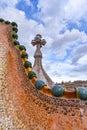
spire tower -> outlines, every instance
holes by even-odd
[[[32,70],[37,74],[37,78],[42,80],[46,82],[46,84],[50,87],[52,87],[54,83],[53,82],[46,72],[45,71],[42,65],[42,56],[41,47],[45,45],[46,44],[46,40],[41,38],[43,37],[39,34],[37,34],[34,39],[34,41],[33,39],[31,43],[34,47],[36,44],[36,50],[34,55],[35,61],[34,62],[33,69]]]

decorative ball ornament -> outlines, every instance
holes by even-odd
[[[31,71],[29,71],[28,76],[29,79],[32,79],[33,77],[37,77],[35,72]]]
[[[17,28],[17,26],[16,22],[12,22],[11,24],[12,26],[16,26]]]
[[[87,100],[87,88],[80,86],[82,87],[78,87],[76,88],[77,98],[84,100]]]
[[[16,32],[17,34],[18,30],[17,27],[13,26],[12,30]]]
[[[35,87],[39,90],[41,90],[43,86],[45,86],[46,85],[44,81],[40,80],[37,80],[35,83]]]
[[[19,41],[14,41],[14,43],[13,41],[14,45],[20,45]]]
[[[4,22],[4,19],[0,18],[0,22]]]
[[[29,68],[28,67],[32,68],[32,66],[31,62],[27,61],[24,63],[25,68]]]
[[[16,39],[18,39],[18,35],[15,33],[16,34],[12,34],[12,37]]]
[[[62,97],[63,93],[64,93],[64,89],[63,86],[59,85],[54,85],[52,89],[52,92],[54,96],[58,97]]]
[[[28,60],[28,55],[25,51],[21,56],[21,58],[27,58]]]
[[[21,50],[25,50],[26,52],[26,49],[24,45],[20,45],[19,48]]]
[[[9,25],[10,23],[10,21],[5,21],[5,24]]]

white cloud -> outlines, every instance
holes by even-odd
[[[87,54],[82,57],[80,57],[80,59],[78,61],[79,64],[87,64]]]
[[[67,1],[68,0],[64,0],[58,1],[56,0],[52,1],[48,0],[44,1],[43,0],[39,0],[38,5],[39,8],[41,8],[41,15],[42,15],[49,18],[48,16],[52,17],[56,16],[54,17],[59,17],[63,12],[64,8],[63,8]],[[45,18],[43,17],[42,17],[43,19]],[[62,8],[61,9],[61,7],[62,7]]]
[[[87,54],[87,44],[80,44],[82,45],[78,45],[72,52],[73,57],[72,58],[72,64],[77,64],[79,60]]]
[[[69,0],[65,6],[65,18],[66,18],[75,22],[77,21],[75,20],[80,20],[80,19],[85,17],[86,20],[87,6],[87,0]]]
[[[41,10],[38,14],[37,12],[37,17],[41,19],[44,23],[44,25],[46,32],[49,32],[47,33],[51,36],[55,36],[60,30],[65,28],[65,25],[64,20],[63,22],[61,17],[64,15],[64,8],[63,8],[65,3],[66,3],[67,0],[63,0],[59,1],[55,0],[50,2],[50,0],[45,0],[47,1],[41,0],[39,0],[38,4],[38,8],[42,9]]]
[[[81,45],[80,44],[80,43],[83,44],[86,42],[87,42],[87,36],[84,32],[80,32],[79,30],[74,29],[70,31],[68,30],[66,30],[65,33],[56,35],[56,37],[53,42],[54,43],[50,45],[52,46],[48,49],[51,49],[51,52],[57,56],[57,58],[61,59],[62,57],[63,59],[66,54],[66,49],[68,49],[72,51],[73,48],[73,52],[75,48]]]
[[[1,14],[0,17],[4,18],[5,20],[16,21],[16,22],[21,21],[21,18],[24,17],[25,17],[25,16],[24,12],[11,7],[8,7],[3,10],[0,10]]]
[[[2,7],[3,8],[4,5],[11,7],[13,7],[17,4],[18,0],[2,0],[0,1],[0,5],[3,5],[1,6],[3,7],[0,6],[1,9]]]
[[[52,80],[56,82],[67,81],[71,81],[78,80],[83,79],[81,80],[86,80],[87,71],[85,72],[83,72],[82,68],[77,66],[77,67],[71,64],[70,65],[70,60],[68,63],[68,61],[65,63],[57,63],[56,61],[52,63],[52,62],[47,61],[46,64],[46,66],[44,66],[45,70],[47,70],[47,73],[51,76]],[[86,68],[83,70],[87,69],[87,66]]]

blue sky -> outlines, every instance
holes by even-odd
[[[33,64],[34,60],[33,56],[36,48],[31,45],[31,40],[34,39],[35,35],[39,33],[41,34],[44,39],[46,39],[47,43],[46,43],[45,47],[42,48],[43,56],[43,64],[44,68],[54,82],[81,80],[87,80],[87,28],[87,0],[52,0],[54,1],[46,0],[7,0],[8,1],[4,0],[0,1],[0,17],[6,20],[8,20],[17,22],[19,31],[18,30],[19,39],[20,43],[26,46],[28,54],[29,54],[29,59]]]

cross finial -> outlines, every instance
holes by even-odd
[[[33,41],[31,42],[33,46],[37,45],[38,46],[39,45],[41,47],[46,44],[46,40],[41,38],[43,37],[39,34],[37,34],[34,39],[35,40],[31,40]]]

